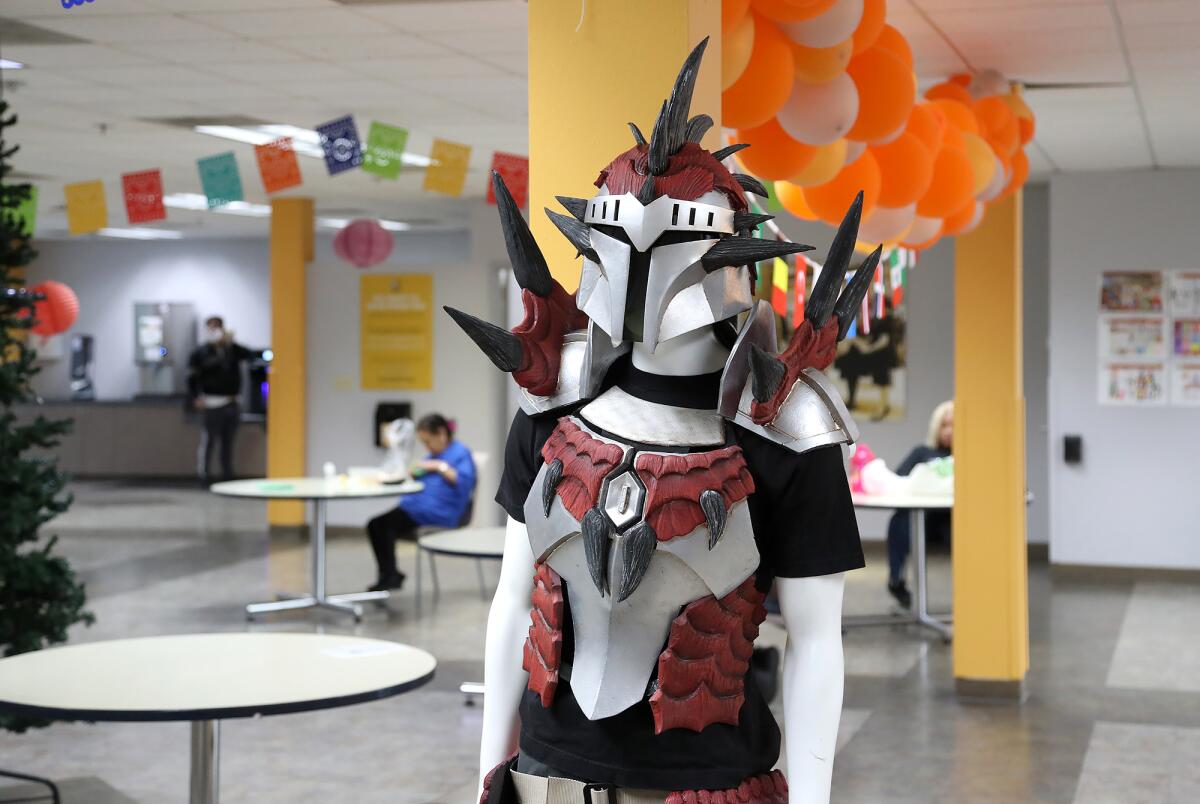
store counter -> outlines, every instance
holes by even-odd
[[[200,414],[185,412],[182,398],[150,398],[126,400],[48,400],[40,405],[19,405],[14,408],[20,421],[27,421],[39,413],[51,419],[72,418],[75,426],[56,450],[60,469],[82,478],[139,477],[197,478],[197,452],[201,431]],[[266,474],[266,438],[264,421],[244,421],[237,433],[234,468],[238,476],[262,476]],[[218,456],[214,456],[213,470],[218,471]]]

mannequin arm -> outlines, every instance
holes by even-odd
[[[777,583],[778,596],[788,638],[783,669],[784,721],[790,804],[825,804],[829,801],[832,770],[843,695],[844,673],[841,622],[844,575],[840,574],[806,578],[778,578]]]
[[[489,614],[485,641],[484,700],[478,793],[482,793],[483,778],[495,766],[509,758],[516,749],[519,730],[519,705],[528,682],[528,673],[522,668],[523,648],[529,624],[534,571],[534,562],[525,525],[509,517],[507,521],[504,553],[497,590]]]

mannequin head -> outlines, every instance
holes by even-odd
[[[926,445],[932,448],[952,449],[953,431],[954,403],[952,399],[938,405],[931,415]]]
[[[431,413],[421,418],[417,424],[417,435],[424,446],[431,454],[437,455],[446,449],[452,439],[455,426],[454,422],[437,413]]]

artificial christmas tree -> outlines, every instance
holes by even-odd
[[[43,538],[40,528],[69,507],[72,498],[65,491],[66,476],[59,471],[51,451],[71,425],[70,420],[50,420],[39,414],[31,420],[19,421],[14,406],[35,400],[29,384],[37,371],[34,351],[28,346],[28,331],[35,322],[32,313],[36,295],[24,288],[23,268],[36,257],[25,220],[15,211],[31,194],[30,184],[11,184],[6,180],[12,170],[10,162],[19,146],[9,146],[3,135],[17,121],[0,98],[0,656],[11,656],[66,641],[71,625],[92,622],[92,615],[84,609],[85,593],[66,560],[53,554],[55,537]],[[44,723],[0,715],[0,728],[18,731]]]

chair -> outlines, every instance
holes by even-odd
[[[427,553],[434,589],[434,602],[440,600],[440,587],[434,554],[420,549],[419,542],[421,537],[448,530],[466,528],[472,524],[474,514],[476,497],[479,487],[479,475],[489,459],[489,453],[472,451],[472,457],[476,470],[476,483],[463,515],[454,528],[434,525],[420,526],[417,531],[418,544],[416,561],[417,587],[417,604],[420,605],[421,553]],[[487,600],[487,588],[481,559],[475,559],[477,574],[482,599]]]

